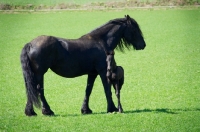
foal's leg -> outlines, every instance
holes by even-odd
[[[87,84],[85,92],[85,97],[82,105],[81,112],[83,114],[88,114],[92,113],[92,111],[89,107],[89,98],[92,91],[94,82],[97,76],[97,74],[91,75],[93,74],[88,74]]]
[[[112,98],[111,85],[112,84],[108,83],[108,78],[107,80],[106,73],[107,72],[106,69],[104,73],[103,71],[100,75],[104,88],[105,96],[106,94],[107,104],[107,112],[111,112],[118,111],[118,110],[115,106]]]
[[[122,88],[123,83],[124,85],[124,72],[122,76],[118,81],[118,84],[119,88],[118,86],[119,94],[120,96],[120,91]],[[122,105],[121,107],[121,103],[120,101],[121,112],[123,112]],[[120,100],[120,97],[119,98]]]
[[[120,100],[120,87],[118,79],[117,81],[114,81],[113,85],[115,89],[115,91],[118,101],[118,109],[119,113],[122,113],[123,111],[122,106]]]
[[[54,115],[54,113],[50,108],[50,107],[47,102],[44,95],[44,87],[43,83],[44,79],[43,75],[37,75],[37,79],[38,85],[37,83],[37,88],[39,95],[40,98],[42,103],[42,114],[47,115]]]

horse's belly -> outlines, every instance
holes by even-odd
[[[70,65],[63,65],[61,66],[57,65],[53,67],[51,67],[51,70],[57,74],[64,77],[71,78],[77,77],[83,75],[90,73],[92,71],[94,71],[94,68],[89,66],[88,67],[86,66],[82,66],[85,64],[81,65],[76,64],[78,65],[74,65],[68,64]]]

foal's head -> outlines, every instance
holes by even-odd
[[[107,65],[107,72],[113,72],[113,71],[116,66],[116,64],[114,60],[114,51],[110,51],[112,52],[106,52],[107,59],[106,57]]]

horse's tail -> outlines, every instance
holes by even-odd
[[[40,108],[41,106],[41,105],[38,92],[37,89],[36,78],[34,73],[32,69],[30,64],[30,60],[28,56],[27,51],[29,51],[29,44],[26,44],[22,50],[20,58],[21,62],[22,68],[25,84],[26,89],[27,99],[33,103],[36,107]]]

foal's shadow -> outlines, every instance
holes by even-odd
[[[155,109],[140,109],[132,110],[124,111],[123,114],[130,114],[145,113],[151,113],[151,112],[155,113],[159,113],[174,114],[179,114],[181,112],[192,112],[192,111],[196,112],[200,112],[200,108],[193,108],[177,109],[162,108],[159,108]],[[86,116],[99,115],[103,115],[108,113],[106,112],[100,112],[101,113],[84,114],[86,115],[80,114],[71,114],[61,115],[57,114],[52,117],[68,117],[72,116],[70,117]]]
[[[152,112],[159,113],[174,114],[178,114],[180,112],[197,111],[200,111],[200,108],[196,108],[192,109],[193,108],[178,109],[174,109],[162,108],[158,108],[156,109],[139,109],[127,111],[124,111],[125,114],[129,114],[140,113]]]

